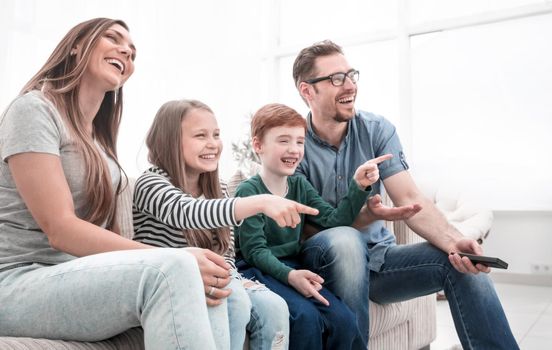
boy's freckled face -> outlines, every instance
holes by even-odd
[[[297,167],[303,158],[304,154],[305,130],[303,127],[292,127],[282,126],[269,129],[264,136],[263,140],[257,143],[256,150],[262,162],[264,169],[275,175],[288,176],[293,175]]]

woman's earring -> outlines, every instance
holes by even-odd
[[[70,53],[71,56],[75,56],[77,54],[77,50],[76,49],[72,49],[70,52]]]

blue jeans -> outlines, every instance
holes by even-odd
[[[0,272],[0,335],[84,341],[97,341],[106,339],[134,327],[143,326],[145,347],[149,350],[166,349],[228,349],[229,341],[226,303],[216,307],[207,307],[203,284],[195,258],[181,249],[164,248],[122,251],[92,255],[56,265],[50,266],[31,264]]]
[[[230,350],[243,350],[246,333],[246,325],[250,322],[251,306],[251,302],[245,290],[242,285],[241,280],[236,276],[237,272],[236,271],[227,288],[231,288],[232,292],[227,299],[228,313],[228,320],[230,332]]]
[[[354,313],[339,299],[334,296],[328,289],[324,288],[319,293],[329,301],[330,306],[326,306],[312,298],[306,298],[292,287],[240,261],[238,265],[242,274],[247,278],[258,281],[283,298],[288,305],[290,326],[289,349],[307,349],[311,350],[324,349],[362,349],[362,344]],[[299,264],[293,260],[287,259],[281,261],[294,268],[299,268]]]
[[[392,245],[387,251],[384,264],[379,271],[369,271],[368,266],[369,257],[363,235],[358,231],[349,227],[337,227],[320,232],[306,241],[302,248],[303,264],[322,276],[326,281],[325,286],[341,298],[356,314],[359,327],[363,332],[363,336],[367,336],[369,322],[368,315],[369,299],[380,304],[384,304],[402,301],[444,290],[448,300],[457,332],[464,349],[518,349],[518,347],[492,283],[487,275],[482,273],[476,275],[459,273],[449,263],[447,254],[428,243],[405,245]]]
[[[284,299],[261,284],[245,280],[248,285],[245,289],[251,301],[252,306],[251,311],[251,320],[247,327],[247,329],[250,334],[250,341],[249,348],[257,350],[284,349],[288,349],[289,345],[289,314],[288,307]]]

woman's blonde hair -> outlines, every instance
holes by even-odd
[[[186,179],[186,165],[182,149],[182,121],[194,110],[198,109],[214,113],[207,105],[197,100],[176,100],[167,102],[160,107],[148,132],[146,142],[148,149],[148,159],[150,163],[162,169],[168,173],[171,183],[185,193],[191,194]],[[183,230],[183,234],[190,245],[213,250],[221,255],[228,250],[230,243],[230,231],[228,227],[215,229],[215,238],[217,245],[213,240],[212,230]],[[216,171],[201,173],[199,179],[199,185],[206,199],[222,198],[223,196],[219,180],[218,167]]]
[[[123,91],[121,87],[115,91],[106,92],[100,107],[94,119],[92,136],[86,129],[85,119],[79,107],[80,82],[90,60],[91,54],[106,30],[117,23],[128,30],[128,26],[123,21],[105,18],[95,18],[76,25],[65,36],[57,46],[44,65],[22,89],[21,94],[34,90],[41,90],[54,104],[58,109],[76,146],[82,154],[86,173],[85,177],[86,195],[89,205],[84,219],[99,225],[106,223],[108,228],[112,228],[115,222],[116,206],[116,198],[113,192],[110,172],[107,163],[95,143],[99,143],[107,155],[115,161],[125,179],[127,179],[117,159],[117,136],[122,114]],[[123,190],[120,181],[117,190],[117,195]],[[79,47],[78,55],[74,50]]]

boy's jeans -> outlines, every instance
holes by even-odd
[[[519,349],[492,283],[486,274],[462,274],[455,270],[449,262],[447,254],[427,242],[407,245],[392,245],[387,251],[384,264],[379,271],[369,271],[368,266],[367,246],[362,233],[349,227],[336,227],[318,233],[306,241],[302,247],[303,263],[322,276],[325,281],[324,285],[340,297],[357,315],[360,329],[366,330],[366,337],[369,329],[368,307],[370,299],[377,303],[384,304],[411,299],[420,296],[431,294],[443,289],[448,299],[452,315],[458,335],[464,349]]]
[[[228,348],[229,338],[226,303],[208,310],[206,305],[203,284],[195,258],[184,250],[165,248],[122,251],[92,255],[52,266],[32,264],[6,270],[0,273],[0,335],[86,341],[97,341],[109,338],[130,328],[140,326],[144,328],[145,347],[149,350],[168,349],[205,349]]]
[[[280,281],[256,268],[249,265],[244,260],[239,260],[237,264],[241,272],[248,278],[261,282],[285,300],[288,307],[290,324],[289,349],[363,349],[358,328],[356,324],[356,315],[342,301],[337,298],[325,287],[318,292],[329,301],[330,305],[326,306],[313,298],[307,298],[300,293],[291,286]],[[289,258],[279,260],[293,268],[300,268],[300,265],[296,259]]]

